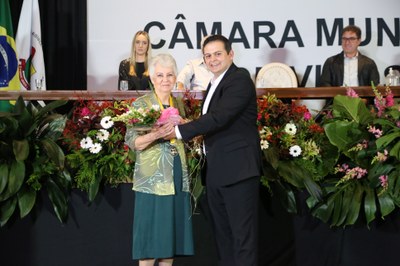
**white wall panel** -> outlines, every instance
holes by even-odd
[[[322,66],[326,58],[341,51],[339,31],[333,32],[335,21],[342,21],[344,27],[352,21],[362,29],[364,39],[368,30],[371,38],[367,45],[360,47],[360,51],[374,59],[381,74],[381,83],[383,79],[383,72],[385,67],[392,64],[400,64],[399,40],[400,36],[400,0],[354,0],[350,1],[344,0],[327,1],[319,0],[287,0],[283,1],[249,0],[232,3],[233,1],[204,0],[200,1],[183,0],[173,1],[160,0],[144,1],[120,0],[88,0],[88,90],[117,90],[117,83],[119,62],[129,56],[132,38],[136,31],[143,29],[154,22],[166,28],[151,27],[149,31],[153,46],[165,40],[165,45],[157,49],[153,49],[153,54],[169,51],[176,59],[180,69],[188,59],[201,56],[201,51],[196,47],[198,25],[204,25],[210,35],[212,26],[220,22],[222,35],[229,37],[232,33],[234,40],[235,63],[239,66],[246,67],[254,77],[256,68],[270,62],[281,62],[295,67],[298,78],[308,87],[315,86],[316,66]],[[272,47],[264,38],[259,38],[259,48],[255,44],[255,26],[256,22],[271,25],[276,29],[269,37],[277,48]],[[336,33],[332,44],[327,43],[326,35],[321,35],[321,44],[318,46],[318,20],[327,26],[328,34]],[[264,32],[269,32],[272,27],[264,26],[259,29]],[[278,47],[285,36],[286,41],[283,47]],[[173,37],[174,31],[180,27],[178,36]],[[175,18],[181,13],[186,19]],[[244,30],[233,30],[234,25]],[[185,38],[183,28],[187,32],[189,37]],[[387,25],[386,31],[379,25]],[[193,48],[189,48],[189,43],[194,44]],[[309,77],[305,77],[309,68]],[[247,40],[249,47],[244,47]],[[169,48],[171,44],[175,44],[173,48]],[[286,35],[285,29],[290,29]]]

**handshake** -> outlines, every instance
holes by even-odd
[[[152,132],[156,133],[157,139],[162,139],[167,140],[176,139],[175,126],[181,124],[184,120],[179,116],[173,116],[175,117],[170,117],[168,120],[161,124],[158,123],[154,125],[153,129],[152,127]]]
[[[165,109],[162,112],[160,117],[155,124],[155,125],[151,131],[157,133],[158,138],[161,138],[167,140],[175,139],[176,137],[175,130],[175,126],[178,125],[188,122],[188,121],[184,119],[179,115],[179,111],[175,108],[172,107]]]

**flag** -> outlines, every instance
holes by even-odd
[[[16,51],[16,47],[12,25],[10,9],[8,0],[0,0],[0,90],[19,90],[20,86],[18,76],[18,60]],[[0,111],[9,111],[11,107],[9,101],[0,101]]]
[[[35,90],[46,90],[45,68],[43,56],[42,41],[41,37],[40,14],[38,0],[24,0],[22,7],[18,25],[18,28],[16,36],[16,44],[19,61],[19,78],[22,90]]]

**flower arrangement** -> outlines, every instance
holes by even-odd
[[[312,215],[333,226],[347,226],[364,222],[368,225],[376,219],[384,219],[400,206],[400,105],[395,103],[389,86],[382,94],[373,87],[375,93],[374,106],[367,105],[350,87],[347,96],[336,96],[330,109],[319,124],[314,120],[305,106],[298,106],[294,101],[287,105],[273,95],[266,95],[258,99],[258,115],[257,122],[261,139],[260,143],[264,156],[262,182],[281,198],[287,205],[289,211],[296,212],[296,190],[307,191],[309,195],[306,202]],[[101,184],[116,185],[130,180],[134,165],[134,154],[123,144],[127,123],[146,126],[160,123],[176,115],[176,110],[168,109],[164,114],[155,108],[149,113],[142,109],[142,115],[151,119],[135,119],[140,116],[129,112],[134,99],[127,101],[77,101],[70,118],[49,112],[65,102],[56,101],[38,109],[24,103],[23,99],[18,99],[14,112],[0,114],[1,144],[0,176],[5,180],[0,188],[0,204],[4,212],[0,220],[0,226],[4,226],[19,207],[21,217],[27,216],[33,208],[39,191],[45,187],[58,218],[62,221],[67,217],[69,192],[71,187],[87,191],[91,202],[96,197]],[[202,138],[198,137],[186,144],[194,204],[202,194],[203,188],[199,181],[200,172],[203,162],[202,151]],[[197,119],[201,113],[201,101],[187,90],[178,103],[183,104],[188,120]],[[15,173],[17,182],[10,182],[10,173]]]
[[[126,130],[126,126],[124,122],[120,121],[113,121],[114,118],[126,113],[126,106],[129,106],[131,101],[104,101],[100,102],[92,101],[77,101],[72,116],[67,122],[63,134],[63,143],[68,153],[66,156],[67,165],[74,177],[74,183],[75,187],[88,192],[89,200],[93,201],[99,190],[100,184],[105,183],[116,185],[122,182],[129,182],[133,171],[134,155],[124,143],[124,138]]]
[[[161,116],[161,111],[159,105],[153,105],[151,109],[140,108],[136,109],[129,104],[124,106],[125,112],[115,116],[112,120],[116,122],[118,121],[122,122],[127,125],[138,128],[151,128],[157,121]]]
[[[325,176],[329,174],[329,170],[334,166],[337,156],[337,149],[329,142],[324,133],[324,129],[319,124],[315,122],[306,106],[299,106],[294,102],[287,104],[276,98],[275,95],[265,95],[258,99],[258,114],[257,123],[261,140],[260,144],[264,155],[264,162],[263,166],[264,174],[262,178],[263,184],[269,187],[270,182],[276,182],[282,191],[286,193],[286,204],[289,211],[296,212],[296,209],[294,189],[306,189],[314,198],[322,200],[322,189],[318,184]]]
[[[200,176],[202,167],[204,163],[203,150],[202,152],[203,136],[197,136],[185,144],[188,165],[188,169],[190,177],[191,183],[192,198],[194,199],[194,209],[196,208],[197,202],[199,198],[203,193],[204,189],[200,181]],[[183,102],[186,118],[187,121],[191,121],[196,119],[200,117],[201,113],[201,100],[195,98],[195,94],[189,90],[186,90],[180,100]]]
[[[334,98],[332,109],[324,119],[323,124],[325,132],[331,143],[339,149],[341,155],[334,171],[324,182],[325,197],[323,201],[310,198],[308,202],[313,214],[322,220],[334,226],[341,226],[352,225],[365,219],[367,224],[379,217],[383,218],[391,213],[395,208],[400,206],[400,106],[394,104],[393,95],[388,87],[384,96],[372,86],[375,94],[374,105],[370,107],[360,99],[355,91],[348,87],[347,97],[339,95]]]
[[[142,108],[135,108],[130,105],[126,105],[125,107],[127,111],[123,113],[112,118],[112,121],[119,121],[125,123],[126,126],[130,126],[139,131],[149,131],[152,127],[156,125],[160,126],[169,121],[177,124],[181,122],[181,117],[177,108],[173,107],[169,107],[161,110],[159,105],[153,105],[150,109]]]

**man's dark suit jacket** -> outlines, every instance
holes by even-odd
[[[318,86],[342,86],[344,78],[344,51],[338,54],[327,59],[324,64],[322,72]],[[359,51],[358,56],[358,76],[359,86],[370,86],[372,80],[376,86],[379,84],[380,76],[376,65],[374,61],[368,57],[363,55]]]
[[[230,185],[254,176],[260,176],[261,162],[261,154],[259,133],[256,125],[257,113],[257,106],[255,86],[249,75],[239,69],[233,63],[228,69],[215,91],[210,102],[207,113],[196,120],[179,126],[179,130],[182,136],[183,140],[187,141],[198,135],[203,135],[205,145],[207,161],[206,181],[208,185],[223,186]]]

